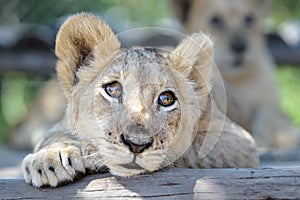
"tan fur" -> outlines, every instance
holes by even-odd
[[[281,110],[278,97],[273,78],[273,71],[274,65],[266,49],[263,33],[263,25],[270,1],[266,0],[172,0],[172,7],[176,14],[183,24],[186,32],[190,33],[195,31],[202,30],[212,35],[215,39],[215,55],[214,59],[225,81],[227,97],[227,115],[233,120],[249,131],[253,134],[259,146],[288,147],[295,146],[299,141],[299,132],[297,136],[297,129],[292,126],[291,123]],[[246,44],[246,48],[242,54],[234,53],[231,45],[238,40],[242,41]],[[218,18],[217,22],[212,20]],[[249,18],[253,20],[247,22]]]
[[[108,169],[113,175],[122,176],[132,176],[147,172],[152,172],[169,165],[184,167],[257,167],[259,162],[254,141],[248,133],[225,117],[218,109],[210,95],[212,74],[212,66],[213,48],[211,39],[206,35],[202,33],[193,34],[187,37],[172,51],[163,56],[157,51],[140,47],[133,47],[129,49],[121,49],[118,41],[108,26],[104,22],[89,14],[81,14],[72,17],[64,23],[57,36],[56,53],[58,57],[57,70],[58,79],[68,101],[66,117],[50,136],[41,141],[36,147],[34,153],[25,157],[22,164],[25,181],[37,187],[44,186],[57,186],[74,180],[78,174],[82,174],[88,171],[96,172]],[[114,98],[108,95],[105,89],[108,83],[118,81],[122,86],[123,92],[121,98]],[[158,104],[158,97],[166,91],[172,91],[176,97],[175,103],[165,107]],[[138,148],[145,143],[151,143],[147,148],[139,152],[133,152],[123,138],[130,139]],[[90,50],[88,57],[85,50]]]
[[[110,53],[120,48],[120,44],[109,27],[104,23],[100,21],[95,17],[89,15],[85,16],[78,15],[72,18],[72,21],[66,21],[60,31],[57,37],[56,44],[56,54],[58,58],[57,68],[58,80],[62,86],[66,95],[68,96],[72,90],[72,85],[74,81],[74,73],[77,69],[79,67],[78,64],[83,62],[84,60],[97,44],[105,42],[103,46],[102,52],[103,56],[108,56],[106,52]],[[100,29],[95,29],[94,26],[102,28]],[[66,67],[58,67],[63,64]],[[84,23],[79,22],[83,19]]]

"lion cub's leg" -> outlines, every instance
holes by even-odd
[[[54,134],[45,139],[36,149],[34,153],[27,155],[24,159],[22,163],[22,169],[26,182],[30,183],[34,186],[38,187],[45,186],[50,186],[54,187],[65,183],[73,181],[78,175],[85,173],[86,168],[91,167],[86,163],[85,154],[85,149],[83,144],[81,140],[75,136],[69,133],[67,134]]]
[[[257,151],[255,143],[251,135],[246,131],[237,125],[232,122],[228,119],[226,119],[222,132],[215,131],[209,132],[206,136],[203,144],[200,150],[200,161],[202,166],[206,168],[208,167],[217,168],[223,167],[236,168],[254,168],[259,166],[259,160]]]
[[[195,138],[191,148],[174,164],[180,167],[205,168],[253,168],[259,166],[259,159],[255,143],[251,135],[246,131],[234,123],[218,110],[217,110],[212,118],[209,116],[204,118],[201,123],[210,124],[210,128],[205,130],[200,128]]]

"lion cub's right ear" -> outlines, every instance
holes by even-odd
[[[207,35],[201,32],[197,33],[194,33],[188,36],[180,42],[180,43],[173,51],[170,55],[171,61],[171,66],[179,72],[189,80],[194,80],[200,87],[207,88],[209,92],[212,87],[213,65],[213,42],[211,38]]]
[[[56,47],[55,51],[58,58],[57,67],[57,74],[58,80],[63,90],[64,94],[68,97],[71,93],[74,84],[77,80],[76,73],[86,62],[84,62],[88,55],[89,55],[92,59],[94,55],[90,53],[97,47],[97,57],[101,58],[112,55],[113,52],[120,49],[120,44],[117,38],[114,34],[109,26],[94,15],[82,13],[71,17],[63,24],[58,33],[56,40]]]

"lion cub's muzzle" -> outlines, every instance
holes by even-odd
[[[142,153],[143,151],[151,146],[153,142],[153,138],[139,138],[127,135],[125,135],[121,134],[121,140],[125,145],[129,147],[129,149],[132,153],[137,154]]]

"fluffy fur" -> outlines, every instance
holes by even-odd
[[[37,145],[34,152],[25,157],[22,164],[25,181],[37,187],[44,186],[57,186],[74,180],[79,174],[83,174],[89,171],[96,172],[108,169],[113,175],[122,176],[132,176],[147,172],[152,172],[169,165],[173,165],[181,167],[257,167],[259,162],[254,141],[248,133],[225,117],[218,109],[210,97],[212,70],[213,47],[210,38],[202,33],[195,33],[184,39],[173,51],[163,55],[153,49],[138,47],[122,49],[117,38],[103,21],[89,14],[80,14],[72,17],[64,23],[58,34],[56,44],[56,53],[58,57],[57,72],[59,83],[68,101],[65,120],[46,138]],[[117,82],[122,86],[122,96],[117,98],[111,97],[107,91],[107,85]],[[163,92],[171,92],[175,95],[173,104],[162,106],[158,100]]]
[[[176,15],[185,28],[186,32],[190,33],[201,29],[210,34],[215,38],[215,55],[214,59],[225,81],[228,104],[226,114],[233,120],[252,133],[258,145],[265,147],[289,147],[297,145],[299,141],[299,133],[282,111],[279,104],[279,100],[273,79],[273,71],[274,65],[266,49],[263,33],[263,25],[270,1],[265,0],[172,0],[172,7]]]

